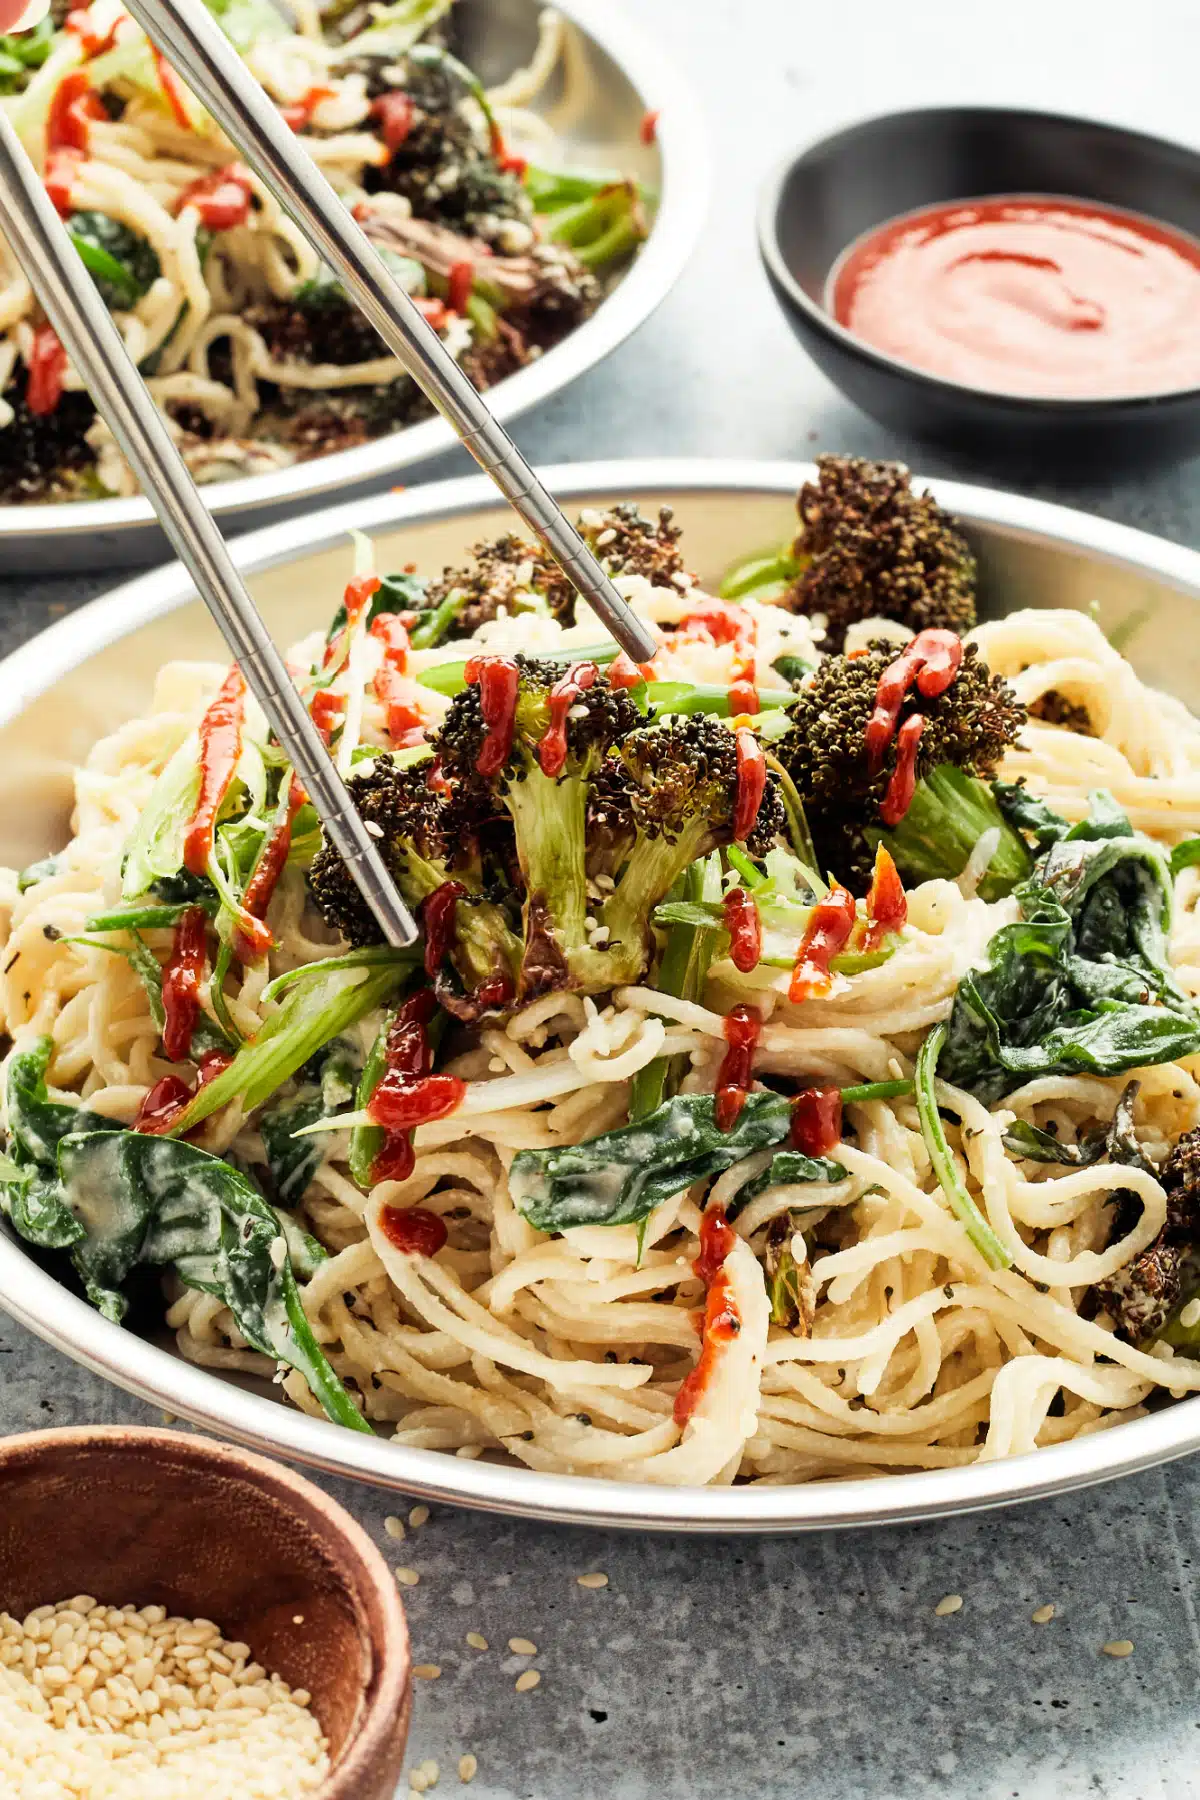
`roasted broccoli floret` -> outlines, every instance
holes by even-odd
[[[504,865],[494,823],[471,810],[469,793],[447,795],[430,790],[427,779],[429,763],[401,766],[388,754],[380,754],[350,778],[347,785],[357,810],[377,836],[380,852],[407,904],[419,915],[430,897],[452,882],[461,890],[454,898],[452,929],[447,932],[449,962],[462,988],[461,1002],[450,1009],[470,1013],[472,996],[489,984],[501,983],[491,992],[513,994],[522,950],[503,908],[499,875]],[[314,859],[308,877],[310,890],[324,921],[356,946],[382,942],[380,929],[335,847],[327,841]],[[432,968],[444,1005],[456,1001],[444,967]]]
[[[509,532],[496,540],[477,544],[470,551],[474,563],[457,568],[448,567],[428,588],[427,605],[437,606],[455,594],[463,597],[451,636],[468,637],[503,610],[510,614],[522,610],[543,610],[567,627],[575,623],[576,591],[547,551]],[[641,574],[657,585],[668,585],[683,568],[679,548],[680,528],[673,525],[671,508],[661,508],[657,523],[643,519],[635,504],[619,504],[604,512],[590,511],[580,517],[579,530],[611,576]]]
[[[820,864],[857,894],[868,891],[877,843],[885,842],[903,873],[918,878],[959,875],[982,832],[996,828],[1001,839],[979,891],[989,898],[1008,890],[1029,871],[1029,855],[1019,834],[1007,825],[981,777],[990,776],[1024,724],[1025,712],[1002,677],[993,675],[971,644],[966,647],[957,674],[943,693],[928,698],[913,681],[901,704],[896,727],[882,756],[873,761],[867,748],[867,726],[876,708],[880,679],[901,654],[895,645],[878,641],[863,654],[828,656],[799,690],[789,712],[793,724],[774,751],[798,789]],[[879,811],[890,794],[906,740],[915,787],[899,820],[889,821]],[[906,722],[919,713],[923,720],[914,755]]]
[[[652,943],[649,920],[689,865],[739,840],[739,802],[741,774],[736,734],[712,715],[695,714],[639,728],[621,741],[598,774],[590,831],[618,871],[613,891],[601,907],[600,922],[615,981],[635,981],[648,964]],[[785,814],[777,777],[767,772],[757,810],[740,844],[755,858],[766,854],[785,829]]]
[[[842,650],[849,625],[874,616],[894,620],[915,631],[941,626],[962,634],[974,626],[976,565],[965,538],[929,493],[914,494],[909,470],[901,464],[825,455],[818,458],[819,481],[802,486],[797,503],[802,529],[793,551],[803,568],[780,602],[797,613],[825,615],[824,650]]]
[[[587,813],[593,782],[610,749],[633,732],[642,718],[624,690],[613,687],[591,662],[564,667],[519,656],[478,658],[467,670],[475,678],[453,702],[433,744],[445,774],[462,787],[481,817],[491,808],[511,818],[522,885],[524,946],[518,991],[526,998],[563,986],[597,992],[611,985],[608,960],[589,940]]]
[[[1167,1217],[1159,1237],[1132,1262],[1095,1286],[1096,1299],[1113,1317],[1118,1334],[1135,1344],[1160,1336],[1176,1347],[1195,1352],[1200,1346],[1200,1333],[1170,1317],[1196,1287],[1200,1272],[1196,1264],[1196,1252],[1200,1245],[1200,1128],[1181,1135],[1157,1175],[1167,1195]],[[1114,1222],[1114,1236],[1128,1230],[1133,1221],[1119,1213]]]

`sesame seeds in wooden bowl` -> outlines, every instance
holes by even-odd
[[[317,1800],[387,1800],[400,1773],[408,1728],[411,1660],[403,1613],[391,1573],[361,1528],[318,1488],[279,1465],[196,1436],[153,1429],[97,1427],[24,1434],[0,1442],[0,1614],[0,1702],[13,1706],[12,1688],[31,1678],[46,1710],[30,1717],[36,1734],[66,1714],[59,1696],[69,1694],[77,1722],[89,1713],[84,1693],[105,1690],[113,1724],[148,1736],[151,1711],[203,1740],[230,1740],[219,1714],[236,1709],[267,1759],[291,1760],[293,1790]],[[306,1707],[314,1714],[332,1766],[322,1786],[299,1788],[294,1772],[315,1755]],[[99,1674],[77,1679],[84,1664]],[[135,1694],[156,1696],[138,1706]]]

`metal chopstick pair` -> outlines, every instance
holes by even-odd
[[[413,943],[417,929],[352,802],[167,428],[8,119],[0,108],[0,226],[77,370],[157,512],[165,532],[196,585],[390,945]],[[185,0],[131,0],[128,9],[175,66],[344,284],[367,318],[623,647],[640,663],[654,655],[655,641],[614,588],[612,582],[343,206],[203,5]]]

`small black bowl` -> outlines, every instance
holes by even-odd
[[[791,157],[767,182],[758,212],[759,247],[769,278],[799,340],[828,377],[860,408],[895,430],[978,457],[1019,458],[1049,452],[1082,463],[1181,458],[1200,448],[1200,388],[1098,400],[1009,396],[939,378],[869,346],[836,322],[823,306],[827,279],[839,256],[856,238],[898,216],[940,203],[1007,194],[1070,196],[1136,212],[1200,237],[1200,155],[1184,146],[1107,124],[1067,116],[1002,108],[953,107],[910,111],[871,119],[819,140]]]

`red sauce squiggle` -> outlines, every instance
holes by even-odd
[[[206,955],[206,915],[201,907],[189,907],[176,922],[171,951],[162,975],[161,993],[165,1016],[162,1036],[164,1052],[169,1061],[182,1062],[190,1058],[193,1034],[200,1007],[200,986]]]
[[[449,879],[427,896],[422,906],[422,920],[425,934],[424,963],[426,974],[432,978],[441,967],[453,942],[455,926],[457,901],[466,891],[462,884]]]
[[[447,305],[451,310],[461,315],[466,314],[472,291],[474,276],[474,265],[470,259],[461,259],[452,264],[448,277]]]
[[[381,1208],[378,1222],[384,1235],[395,1248],[405,1254],[432,1256],[442,1249],[448,1240],[448,1230],[443,1218],[429,1210],[417,1207],[399,1208],[388,1205]]]
[[[78,9],[68,12],[64,28],[79,39],[85,57],[90,58],[100,55],[113,47],[122,15],[116,20],[105,35],[101,35],[92,27],[90,11],[85,9]]]
[[[867,923],[862,949],[869,951],[877,950],[888,936],[902,929],[907,919],[907,899],[895,862],[886,847],[882,843],[877,846],[872,880],[866,902]]]
[[[817,1157],[829,1155],[841,1141],[843,1108],[840,1090],[836,1088],[806,1088],[793,1098],[790,1131],[790,1143],[796,1149],[810,1156]]]
[[[703,1215],[700,1234],[700,1254],[693,1265],[695,1274],[707,1285],[707,1297],[701,1325],[701,1349],[698,1361],[677,1390],[673,1407],[674,1420],[682,1428],[689,1421],[712,1379],[722,1349],[740,1334],[742,1322],[725,1268],[725,1263],[736,1242],[736,1236],[727,1225],[722,1207],[711,1207]]]
[[[290,782],[287,813],[265,842],[244,893],[235,941],[235,949],[242,962],[255,960],[268,952],[274,943],[273,934],[263,921],[290,852],[295,817],[307,799],[304,787],[293,773]]]
[[[762,951],[761,921],[757,905],[750,894],[740,887],[735,887],[725,897],[723,903],[724,925],[730,937],[730,956],[736,968],[743,973],[748,973],[758,966]]]
[[[324,100],[333,96],[337,90],[325,85],[314,85],[308,89],[300,101],[280,108],[280,115],[292,131],[298,132],[304,129],[311,121],[316,108]]]
[[[750,1088],[754,1054],[762,1029],[761,1016],[756,1010],[744,1005],[736,1005],[723,1021],[723,1035],[728,1046],[718,1072],[715,1092],[714,1121],[720,1131],[730,1131],[740,1114]]]
[[[232,781],[241,752],[244,717],[245,682],[239,667],[234,663],[200,723],[200,793],[185,839],[184,864],[192,874],[203,874],[212,853],[216,820]]]
[[[381,137],[388,150],[394,155],[405,142],[411,130],[413,118],[413,106],[408,96],[399,90],[379,96],[370,106],[370,116],[379,120]]]
[[[466,683],[480,687],[480,704],[486,734],[476,762],[477,772],[485,776],[496,775],[508,759],[511,750],[519,685],[519,669],[514,660],[503,656],[480,656],[469,659],[464,672]]]
[[[628,690],[638,686],[644,681],[654,680],[654,671],[652,662],[636,665],[625,651],[620,651],[609,666],[608,679],[610,687],[615,689]]]
[[[76,178],[84,160],[82,153],[68,148],[48,149],[46,154],[43,179],[47,194],[60,216],[67,217],[73,210],[73,189]]]
[[[832,986],[831,959],[845,947],[856,922],[856,908],[853,896],[843,886],[835,885],[827,897],[814,908],[796,957],[789,987],[789,999],[797,1003],[827,994]]]
[[[412,696],[412,683],[407,673],[410,644],[405,618],[412,615],[382,614],[372,622],[371,635],[383,644],[383,661],[373,680],[374,693],[385,708],[388,734],[394,745],[400,748],[415,747],[424,741],[421,714]]]
[[[171,1130],[197,1092],[230,1066],[233,1058],[225,1052],[215,1049],[204,1053],[199,1060],[199,1074],[195,1087],[190,1087],[177,1076],[167,1076],[152,1086],[142,1101],[132,1129],[145,1134],[162,1135]]]
[[[194,127],[188,111],[185,92],[177,74],[158,49],[152,45],[152,53],[161,89],[177,124],[182,130],[190,132]]]
[[[76,69],[65,75],[56,88],[51,101],[46,123],[46,148],[48,152],[65,149],[86,153],[89,146],[89,121],[107,120],[108,116],[100,97],[92,88],[89,76],[84,70]]]
[[[581,662],[570,666],[565,675],[552,685],[549,701],[549,722],[538,746],[538,760],[544,773],[553,779],[562,773],[567,758],[566,728],[568,713],[581,692],[591,688],[597,679],[598,669],[594,662]]]
[[[916,762],[919,743],[925,724],[924,714],[914,713],[903,722],[897,735],[896,765],[890,778],[887,790],[879,808],[879,814],[883,824],[890,828],[899,824],[904,817],[912,801],[916,784]]]
[[[30,413],[36,416],[49,416],[56,410],[63,393],[68,360],[62,344],[51,326],[43,325],[35,329],[29,361],[26,397],[26,404]]]
[[[432,1074],[432,1053],[426,1029],[438,1005],[431,989],[423,989],[402,1003],[390,1028],[385,1050],[385,1072],[366,1106],[372,1122],[383,1127],[388,1135],[370,1170],[371,1182],[406,1179],[415,1164],[410,1134],[417,1125],[445,1117],[456,1109],[465,1094],[465,1085],[458,1077]]]
[[[882,766],[883,758],[895,734],[902,704],[914,683],[925,698],[935,698],[946,692],[956,677],[963,655],[962,641],[951,630],[932,628],[914,636],[899,657],[885,668],[877,685],[874,709],[865,731],[869,770],[874,775]]]
[[[734,839],[743,843],[753,831],[765,792],[767,771],[765,756],[755,735],[748,727],[739,727],[736,732],[737,788],[733,826]]]
[[[176,206],[177,217],[189,206],[197,212],[201,225],[214,232],[232,229],[247,222],[251,209],[252,183],[248,172],[242,164],[234,163],[197,180],[184,190]]]

